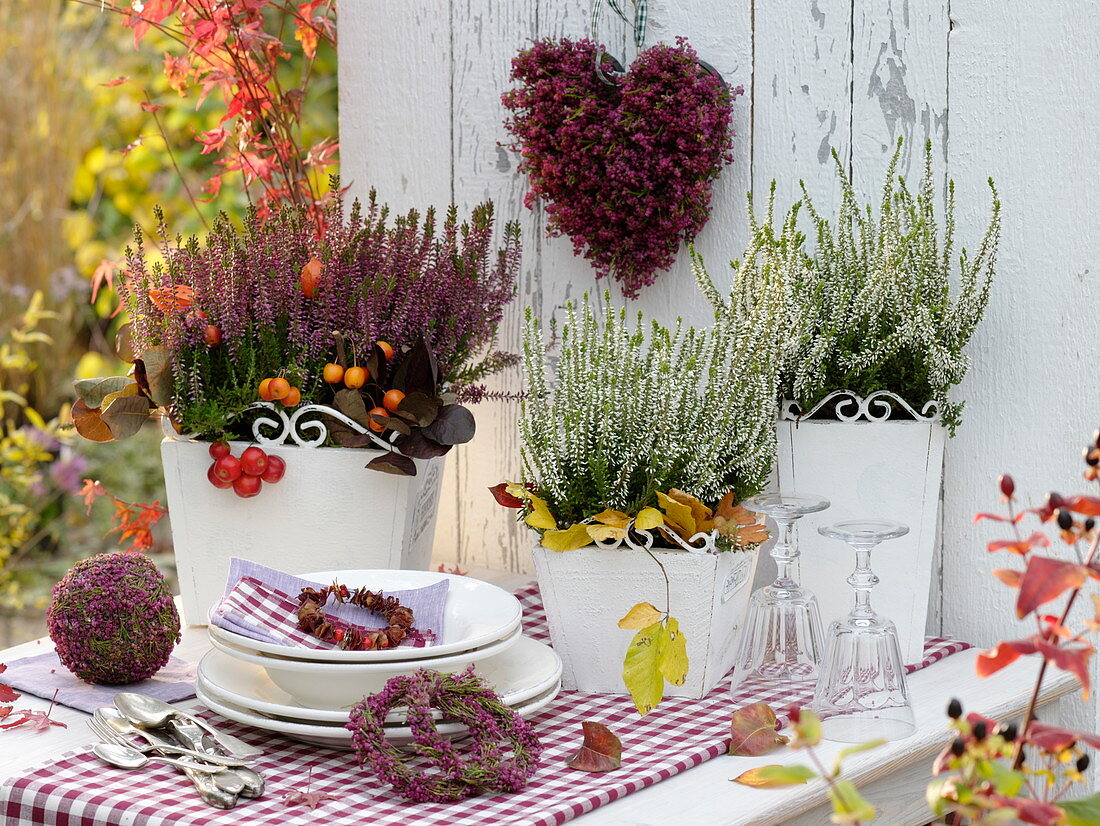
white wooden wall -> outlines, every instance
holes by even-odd
[[[1001,263],[988,317],[972,346],[973,368],[958,396],[968,402],[961,431],[948,445],[945,472],[941,593],[934,597],[935,624],[981,644],[1031,629],[1014,621],[1010,595],[988,572],[1007,563],[983,550],[993,530],[971,522],[972,513],[995,505],[995,476],[1010,470],[1023,490],[1079,489],[1079,450],[1100,419],[1100,397],[1093,382],[1100,353],[1096,308],[1100,306],[1097,148],[1100,144],[1100,5],[1088,0],[1045,0],[1042,4],[985,0],[651,0],[649,41],[687,35],[701,56],[747,92],[735,105],[735,162],[718,182],[713,217],[697,243],[717,274],[745,245],[744,193],[751,188],[763,194],[776,177],[783,206],[796,196],[799,178],[826,204],[835,192],[829,149],[835,146],[866,195],[874,195],[897,135],[908,139],[903,173],[918,172],[922,142],[931,137],[940,168],[957,181],[960,243],[973,247],[988,215],[987,175],[996,178],[1004,204]],[[547,316],[568,299],[595,287],[591,273],[565,240],[544,238],[542,216],[521,207],[526,184],[515,172],[515,159],[497,143],[506,140],[499,101],[513,53],[533,37],[587,34],[587,0],[340,0],[342,173],[358,195],[375,185],[384,200],[401,207],[494,199],[500,216],[523,221],[526,248],[518,298],[503,327],[504,345],[515,348],[524,304]],[[436,546],[438,559],[530,571],[526,537],[491,500],[485,488],[518,472],[514,403],[488,403],[478,410],[479,435],[451,456]],[[647,311],[704,322],[707,315],[683,259],[636,303]],[[621,23],[604,14],[605,41],[632,58]],[[514,391],[519,377],[510,374],[497,385]]]

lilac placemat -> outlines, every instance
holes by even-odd
[[[297,632],[296,597],[306,587],[323,587],[332,583],[313,581],[285,573],[254,562],[233,557],[231,561],[225,594],[211,614],[210,621],[213,625],[258,641],[280,645],[331,649],[337,646]],[[423,588],[403,590],[385,590],[385,595],[395,597],[414,612],[416,629],[432,632],[436,641],[444,638],[444,610],[450,582],[446,578]],[[383,628],[386,623],[379,615],[354,605],[333,602],[324,607],[325,612],[349,623],[370,629]]]
[[[76,677],[60,662],[56,651],[52,650],[9,662],[3,676],[4,681],[14,689],[48,699],[54,699],[56,690],[56,702],[89,713],[100,707],[112,705],[114,696],[123,691],[138,693],[170,703],[194,697],[195,664],[174,657],[152,678],[124,686],[87,684]]]

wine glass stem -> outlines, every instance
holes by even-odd
[[[878,584],[879,580],[870,567],[871,547],[856,547],[856,567],[853,573],[848,579],[849,584],[853,587],[855,594],[855,604],[853,610],[853,616],[873,618],[874,612],[870,603],[871,589]]]
[[[777,569],[776,587],[795,588],[799,586],[799,566],[798,561],[799,553],[795,539],[794,521],[778,522],[779,534],[776,543],[772,549],[771,554],[776,563]]]

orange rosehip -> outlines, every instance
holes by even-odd
[[[291,389],[289,382],[281,377],[271,379],[268,388],[268,392],[273,400],[282,400],[287,396]]]
[[[380,433],[384,432],[386,429],[385,425],[377,421],[372,417],[379,416],[388,417],[388,411],[382,407],[374,407],[369,412],[370,419],[369,424],[370,429],[375,432]]]
[[[216,325],[208,324],[205,328],[204,339],[206,344],[210,347],[215,347],[221,344],[222,340],[222,332]]]
[[[281,399],[282,404],[286,407],[294,407],[301,403],[301,396],[300,391],[297,387],[291,386],[286,396]]]
[[[383,401],[383,407],[391,413],[396,412],[400,404],[405,397],[405,393],[397,389],[391,389],[384,394]]]
[[[367,371],[364,367],[354,366],[344,371],[343,379],[345,386],[350,389],[359,389],[365,385],[368,377]]]
[[[376,346],[381,349],[386,359],[388,360],[392,358],[394,354],[394,350],[390,344],[384,341],[377,341]]]
[[[322,263],[317,258],[313,258],[303,267],[300,277],[300,286],[302,291],[306,298],[311,299],[315,296],[321,282]]]
[[[345,371],[343,367],[337,363],[327,363],[324,368],[323,373],[323,378],[325,382],[333,384],[340,383],[343,381]]]
[[[259,383],[258,393],[261,399],[265,401],[273,401],[275,396],[272,396],[270,387],[273,380],[272,378],[266,378]]]

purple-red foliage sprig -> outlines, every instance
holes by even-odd
[[[696,53],[683,37],[674,45],[658,44],[642,52],[614,87],[601,81],[594,70],[596,55],[604,51],[592,40],[539,40],[513,58],[511,78],[518,84],[501,98],[511,115],[504,125],[516,140],[509,147],[521,155],[520,169],[531,177],[526,206],[540,199],[545,205],[550,235],[569,235],[576,253],[590,259],[598,277],[611,275],[619,281],[625,296],[634,297],[672,264],[681,242],[693,239],[709,218],[712,185],[724,165],[732,162],[732,104],[743,88],[729,88],[698,63]]]
[[[352,709],[347,727],[352,733],[352,744],[360,764],[371,770],[398,794],[414,802],[454,802],[482,793],[498,794],[520,791],[539,766],[541,745],[531,725],[502,703],[499,698],[470,667],[461,673],[447,674],[425,669],[389,679],[382,691],[367,697]],[[413,734],[413,746],[407,752],[389,743],[383,726],[388,712],[399,707],[407,709],[407,724]],[[437,731],[432,709],[440,710],[443,720],[466,724],[469,736],[462,751]]]
[[[439,360],[440,380],[458,390],[508,363],[492,346],[504,307],[514,294],[521,250],[518,224],[506,224],[500,249],[494,246],[495,223],[491,203],[475,208],[467,223],[460,223],[456,209],[449,210],[441,228],[431,209],[422,217],[414,211],[393,220],[372,194],[365,208],[356,203],[346,217],[339,197],[326,207],[322,233],[307,210],[287,204],[262,217],[252,212],[240,228],[222,215],[204,240],[173,238],[162,223],[160,259],[148,255],[141,235],[127,252],[126,275],[120,291],[132,321],[133,348],[138,354],[160,344],[167,347],[174,378],[173,415],[185,429],[203,435],[218,435],[235,414],[257,399],[256,387],[263,378],[290,373],[305,402],[328,403],[332,396],[320,377],[325,363],[335,358],[334,332],[340,332],[353,360],[366,361],[375,341],[385,341],[399,351],[423,340]],[[302,268],[315,258],[321,262],[320,285],[311,298],[302,288]],[[182,287],[190,297],[177,308],[150,299],[150,289],[168,293]],[[220,343],[212,347],[205,337],[209,325],[220,331]]]

